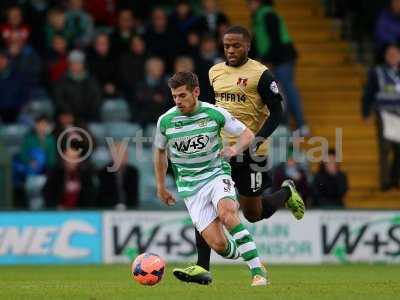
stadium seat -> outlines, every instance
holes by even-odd
[[[120,141],[126,138],[127,138],[131,139],[135,137],[137,133],[140,133],[141,128],[139,124],[134,123],[122,122],[107,122],[106,124],[105,122],[106,137],[110,137],[114,139],[116,141]]]
[[[131,116],[129,107],[127,103],[124,99],[120,98],[115,98],[117,99],[109,99],[104,102],[101,108],[101,120],[104,122],[126,122],[130,120]]]
[[[88,126],[88,128],[90,132],[93,136],[98,146],[102,146],[106,145],[106,139],[105,141],[106,133],[106,128],[104,124],[98,123],[89,123]]]
[[[23,123],[27,124],[28,125],[32,125],[34,122],[35,118],[36,118],[42,115],[45,115],[51,119],[54,117],[54,110],[55,112],[54,106],[52,102],[49,98],[44,97],[42,98],[37,98],[32,100],[26,105],[22,111],[19,116],[19,120]]]
[[[272,134],[269,140],[269,162],[271,165],[271,167],[274,167],[280,163],[287,161],[287,149],[290,139],[291,134],[289,130],[286,126],[280,125]]]
[[[151,138],[151,142],[155,141],[154,140],[154,137],[157,126],[156,124],[148,124],[144,131],[144,136],[147,137]],[[148,146],[151,147],[152,145],[152,143],[148,143]]]
[[[130,164],[135,166],[142,171],[148,173],[153,173],[153,167],[152,169],[153,162],[152,158],[153,152],[152,154],[152,149],[144,148],[141,150],[137,150],[136,146],[132,144],[131,143],[128,149],[129,155],[129,162]]]
[[[91,156],[91,160],[96,169],[100,169],[107,165],[111,160],[111,158],[109,150],[106,146],[100,146],[96,148]]]
[[[137,152],[135,146],[130,146],[128,150],[129,152],[129,163],[137,167],[139,171],[140,177],[139,189],[140,201],[140,209],[167,209],[168,207],[162,203],[160,199],[158,199],[157,194],[156,183],[154,171],[153,166],[153,152],[152,148],[143,148],[143,152]],[[175,182],[172,176],[167,176],[166,181],[166,186],[178,199],[177,195],[177,191]],[[185,204],[181,201],[173,208],[178,209],[183,209]]]
[[[131,145],[128,149],[129,155],[129,164],[133,165],[139,170],[140,178],[140,185],[139,192],[141,203],[146,203],[153,200],[156,196],[156,185],[154,172],[153,168],[152,153],[151,149],[146,148],[142,148],[139,153],[135,145]]]
[[[31,210],[39,210],[44,208],[44,202],[42,194],[42,190],[47,180],[45,175],[32,175],[27,177],[25,184],[25,192],[27,196],[28,200],[28,205]]]
[[[24,137],[30,129],[28,127],[20,124],[12,124],[10,125],[4,125],[0,126],[0,142],[6,148],[8,153],[12,156],[18,152],[22,144]]]

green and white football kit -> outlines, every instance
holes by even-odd
[[[172,165],[179,194],[184,200],[194,224],[201,233],[217,216],[217,203],[224,198],[236,199],[236,190],[230,175],[231,171],[230,164],[219,155],[223,145],[220,133],[222,128],[233,135],[239,136],[246,128],[242,123],[230,115],[226,110],[204,102],[199,101],[197,109],[192,114],[182,114],[176,106],[161,116],[158,121],[155,139],[155,147],[162,149],[166,149]]]
[[[224,109],[199,101],[195,110],[189,114],[182,114],[178,108],[174,107],[161,116],[158,121],[155,139],[155,147],[166,150],[172,165],[179,194],[184,200],[194,225],[201,234],[218,216],[218,202],[222,199],[230,198],[236,201],[236,192],[234,184],[231,178],[231,169],[229,163],[222,158],[220,153],[223,148],[221,130],[235,136],[240,136],[246,129],[245,125],[239,121]],[[261,263],[256,247],[251,235],[241,222],[228,230],[233,238],[228,238],[226,249],[218,254],[229,259],[235,259],[241,256],[249,267],[253,279],[252,286],[267,285],[265,270]],[[194,282],[208,285],[211,281],[211,274],[197,265],[186,269],[173,269],[174,274],[178,279],[189,282]]]

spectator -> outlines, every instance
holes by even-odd
[[[206,21],[208,31],[214,35],[216,38],[219,30],[219,27],[225,24],[229,23],[227,16],[222,12],[218,10],[217,4],[215,0],[202,0],[203,13]]]
[[[55,165],[56,161],[56,142],[50,131],[50,121],[47,116],[41,115],[35,121],[34,130],[27,134],[23,141],[20,156],[22,162],[25,166],[26,175],[36,174],[35,175],[43,174]]]
[[[86,0],[84,4],[85,4],[85,10],[93,17],[96,27],[110,27],[114,25],[115,21],[116,10],[115,3],[117,1],[111,0]]]
[[[47,23],[44,29],[45,35],[46,49],[51,49],[54,35],[60,35],[64,37],[67,42],[68,47],[71,47],[73,43],[73,33],[70,29],[66,27],[66,17],[64,11],[61,9],[56,7],[48,11],[47,17]]]
[[[131,40],[134,35],[136,35],[136,23],[134,17],[130,9],[124,9],[119,12],[118,17],[118,22],[117,27],[110,37],[112,48],[112,52],[113,56],[117,58],[124,53],[129,51],[130,45]]]
[[[20,153],[15,156],[12,162],[13,166],[13,187],[15,200],[19,207],[37,209],[42,208],[43,202],[41,191],[46,179],[45,175],[48,170],[54,166],[56,159],[56,144],[54,139],[50,132],[50,122],[47,116],[43,115],[36,118],[33,130],[26,135],[23,141]]]
[[[59,35],[54,35],[52,43],[52,48],[49,52],[47,59],[47,81],[49,89],[51,90],[54,84],[58,82],[66,75],[68,68],[68,61],[67,56],[68,58],[67,47],[67,42],[63,36]]]
[[[96,80],[92,78],[85,68],[85,55],[79,50],[73,50],[68,57],[68,72],[65,78],[56,85],[54,94],[56,102],[56,107],[57,111],[63,111],[67,110],[72,112],[77,118],[85,122],[97,121],[99,117],[99,109],[102,103],[101,90]]]
[[[363,109],[362,114],[364,119],[369,119],[373,110],[375,111],[376,117],[380,162],[380,171],[381,189],[386,190],[399,186],[400,174],[400,137],[399,133],[400,113],[400,50],[398,46],[393,44],[387,46],[384,52],[385,63],[374,68],[369,72],[367,84],[363,95],[362,104]],[[393,161],[389,162],[392,155]]]
[[[128,165],[128,156],[127,145],[122,143],[118,143],[111,148],[111,154],[114,161],[99,171],[99,188],[100,186],[98,204],[101,208],[116,209],[137,208],[139,203],[139,174],[136,167]],[[114,166],[118,169],[113,170]]]
[[[201,40],[200,35],[195,31],[191,31],[193,32],[188,33],[187,38],[187,47],[185,50],[182,54],[189,56],[193,58],[198,57],[199,55],[199,49]]]
[[[183,49],[177,49],[180,54],[185,52],[187,46],[188,46],[187,42],[189,33],[195,32],[200,35],[206,32],[207,28],[207,25],[204,19],[194,14],[190,5],[187,0],[179,0],[176,5],[175,10],[172,14],[170,18],[170,23],[174,31],[181,37]]]
[[[46,52],[44,29],[46,24],[46,19],[47,13],[52,4],[53,1],[49,0],[29,0],[24,2],[22,6],[27,23],[30,24],[32,31],[30,36],[30,40],[33,47],[38,51],[39,55],[41,55]]]
[[[391,0],[389,8],[383,10],[380,15],[377,21],[376,26],[375,32],[376,42],[378,52],[383,49],[384,46],[388,44],[400,42],[400,0]]]
[[[0,89],[1,93],[0,102],[0,118],[3,123],[12,123],[16,122],[18,116],[21,110],[23,105],[29,100],[30,92],[30,88],[29,84],[25,78],[23,74],[14,69],[11,65],[6,51],[0,49]]]
[[[218,52],[216,40],[212,36],[208,35],[203,37],[200,47],[200,55],[196,59],[196,72],[199,78],[201,94],[200,98],[207,102],[214,103],[214,92],[209,82],[209,78],[208,73],[210,68],[217,63],[223,61]]]
[[[73,47],[80,48],[86,48],[91,42],[93,38],[94,30],[93,20],[92,20],[91,16],[86,13],[83,8],[83,0],[68,0],[68,9],[66,13],[66,22],[65,24],[67,31],[72,33]]]
[[[180,56],[176,58],[174,65],[174,73],[181,72],[194,72],[195,67],[194,62],[192,58],[187,56]]]
[[[252,17],[255,51],[258,58],[271,67],[275,76],[282,86],[285,93],[289,112],[293,114],[295,118],[297,127],[299,129],[302,136],[306,136],[310,133],[303,116],[302,104],[295,82],[295,77],[294,72],[297,55],[293,42],[289,34],[286,26],[282,17],[277,14],[272,5],[268,3],[273,1],[267,1],[264,5],[262,0],[249,0],[249,7],[253,14]]]
[[[223,23],[218,27],[218,31],[216,36],[216,40],[218,44],[218,49],[220,53],[222,53],[224,52],[223,37],[226,32],[230,26],[230,24],[228,21],[227,23]]]
[[[15,32],[12,32],[9,40],[8,47],[8,51],[11,63],[16,71],[23,74],[28,81],[32,89],[38,89],[40,84],[42,80],[42,64],[41,59],[37,53],[34,48],[27,44],[25,39]]]
[[[168,71],[172,70],[173,59],[176,55],[176,48],[180,49],[184,47],[178,44],[180,41],[168,25],[168,18],[165,12],[162,8],[156,8],[152,11],[151,18],[151,22],[147,30],[144,38],[145,38],[147,49],[153,55],[157,56],[163,59],[166,65]]]
[[[56,140],[62,147],[67,146],[63,144],[70,140],[73,147],[81,150],[81,156],[85,156],[88,152],[93,150],[95,146],[93,137],[83,122],[79,122],[72,112],[67,110],[62,110],[64,111],[59,111],[56,117],[56,123],[54,128],[52,134]],[[60,137],[63,139],[59,141]]]
[[[314,207],[343,207],[344,205],[343,200],[348,188],[347,177],[345,173],[341,171],[336,160],[336,155],[335,151],[331,149],[329,152],[328,157],[325,161],[321,162],[318,172],[315,174],[314,179],[312,185],[313,201]]]
[[[116,65],[111,55],[110,48],[110,43],[109,36],[105,33],[100,33],[96,38],[94,43],[94,47],[89,52],[88,60],[89,70],[97,80],[101,86],[102,90],[103,97],[115,97],[118,93],[116,84],[116,80],[117,74]]]
[[[308,199],[310,192],[306,170],[304,170],[301,164],[296,159],[293,149],[293,145],[290,145],[287,153],[288,153],[287,161],[277,166],[274,172],[273,183],[273,190],[279,190],[282,184],[286,179],[290,179],[294,181],[297,189],[305,201]]]
[[[74,115],[71,111],[65,110],[63,111],[59,111],[56,117],[56,121],[55,126],[52,133],[56,140],[58,140],[58,139],[63,132],[67,129],[76,125],[76,119]]]
[[[59,138],[61,134],[63,134],[65,130],[69,129],[72,127],[80,127],[77,123],[76,118],[73,113],[67,110],[63,111],[59,111],[59,112],[56,117],[56,122],[52,133],[57,140]]]
[[[79,208],[89,208],[94,206],[94,200],[96,196],[94,181],[94,174],[91,166],[80,161],[80,152],[73,148],[69,147],[63,150],[63,158],[58,165],[57,165],[48,172],[47,180],[43,189],[43,194],[46,208],[55,208],[65,210]]]
[[[118,0],[116,4],[118,9],[119,10],[124,9],[128,9],[132,10],[135,14],[135,17],[144,20],[148,19],[152,8],[156,6],[161,6],[169,8],[172,4],[176,4],[170,0],[152,0],[148,1],[134,0]]]
[[[7,22],[0,26],[0,31],[2,39],[7,46],[10,42],[11,36],[14,35],[18,36],[20,40],[24,43],[28,41],[30,34],[31,30],[28,25],[24,24],[23,17],[22,9],[18,6],[11,6],[7,11]]]
[[[143,40],[140,36],[133,36],[130,43],[130,51],[122,55],[119,60],[119,72],[118,76],[119,80],[119,84],[124,93],[126,99],[130,102],[134,101],[135,87],[139,81],[143,81],[144,77],[145,69],[145,61],[147,57],[146,50],[146,46]]]
[[[135,103],[131,103],[132,109],[132,115],[137,115],[137,121],[144,127],[149,124],[154,124],[157,122],[157,118],[169,107],[169,90],[166,83],[165,72],[165,67],[163,61],[158,58],[151,58],[146,61],[145,70],[145,76],[144,81],[137,83],[136,90]]]
[[[357,1],[335,0],[324,0],[326,8],[326,15],[341,19],[341,36],[345,39],[349,39],[356,42],[356,48],[359,61],[365,62],[367,58],[365,55],[367,54],[370,47],[370,42],[373,38],[377,18],[381,11],[387,1],[377,0],[363,0]]]

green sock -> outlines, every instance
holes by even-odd
[[[233,240],[229,239],[228,240],[228,241],[226,249],[221,253],[218,253],[223,257],[229,259],[237,259],[239,256],[240,258],[240,253],[238,251],[236,244]]]
[[[251,235],[242,223],[240,223],[230,230],[230,233],[233,237],[237,246],[239,252],[241,256],[244,260],[248,266],[253,277],[256,274],[260,275],[265,276],[264,268],[259,257],[257,249],[255,244]]]

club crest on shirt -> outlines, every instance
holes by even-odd
[[[244,77],[239,77],[237,83],[237,85],[242,92],[244,92],[245,87],[247,86],[248,78]]]
[[[199,119],[197,122],[198,126],[200,127],[204,127],[206,126],[208,122],[208,118],[201,118],[203,119]]]
[[[273,93],[278,94],[279,92],[278,86],[276,82],[274,81],[272,81],[270,85],[270,89]]]
[[[181,121],[177,121],[176,123],[175,121],[174,127],[175,125],[175,129],[181,129],[183,126],[183,122]]]

